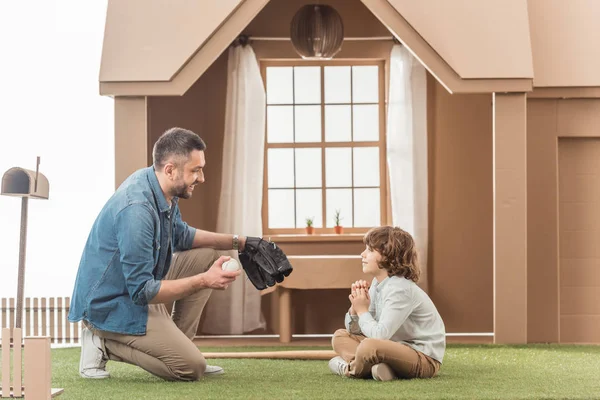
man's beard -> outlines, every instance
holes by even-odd
[[[191,185],[186,185],[185,182],[182,182],[176,186],[172,189],[172,193],[173,197],[188,199],[192,197],[192,193],[187,190]]]

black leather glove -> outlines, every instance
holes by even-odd
[[[262,290],[281,282],[292,272],[293,268],[284,252],[274,243],[258,237],[246,237],[245,246],[243,251],[239,253],[239,259],[248,277],[252,283],[258,290]]]

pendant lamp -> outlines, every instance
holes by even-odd
[[[331,6],[318,4],[309,4],[300,8],[292,19],[290,36],[293,46],[298,54],[304,59],[331,59],[340,51],[343,43],[344,35],[343,23],[341,18],[337,11]]]

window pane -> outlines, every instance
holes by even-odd
[[[293,143],[293,106],[267,106],[267,139],[269,143]]]
[[[321,106],[295,106],[295,142],[321,142]]]
[[[267,67],[267,104],[293,104],[293,71],[292,67]]]
[[[322,189],[300,189],[296,191],[296,228],[302,228],[306,226],[306,218],[309,217],[313,219],[313,226],[316,228],[322,228]]]
[[[352,187],[352,169],[351,148],[326,148],[326,187]]]
[[[353,186],[358,187],[376,187],[380,186],[379,148],[375,147],[357,147],[353,149],[353,163],[354,167],[353,172],[354,175]]]
[[[353,141],[379,141],[379,105],[355,105],[353,108]]]
[[[267,192],[269,196],[268,201],[268,210],[269,228],[294,228],[294,189],[284,189],[286,190],[278,189],[271,189]]]
[[[294,188],[294,156],[293,149],[268,149],[267,157],[268,169],[268,188]]]
[[[352,227],[352,189],[327,189],[326,194],[326,206],[327,210],[326,227],[331,228],[335,226],[334,217],[335,211],[340,210],[341,221],[340,222],[341,226]]]
[[[328,142],[336,142],[351,141],[351,122],[352,118],[351,113],[351,109],[349,105],[327,105],[325,108],[325,140]]]
[[[325,87],[325,103],[351,103],[350,89],[351,87],[350,74],[350,66],[331,66],[329,67],[324,67]]]
[[[322,187],[321,148],[297,148],[295,151],[295,159],[296,187]]]
[[[381,225],[380,216],[380,189],[354,189],[354,210],[355,212],[354,227],[372,227]]]
[[[294,67],[294,88],[295,104],[321,104],[321,74],[320,67]]]
[[[378,95],[379,91],[378,82],[379,75],[378,70],[378,66],[354,66],[352,69],[352,94],[353,103],[378,103]]]

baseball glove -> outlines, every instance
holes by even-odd
[[[284,252],[274,243],[258,237],[247,237],[244,250],[239,253],[239,259],[242,266],[251,282],[258,290],[262,290],[281,282],[292,272],[293,268]]]

